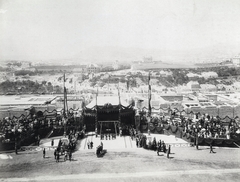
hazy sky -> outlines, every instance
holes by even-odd
[[[134,48],[168,50],[189,50],[222,44],[226,45],[234,45],[240,49],[240,0],[0,0],[0,59],[37,60],[64,59],[77,59],[81,54],[85,50],[92,47],[113,47]]]

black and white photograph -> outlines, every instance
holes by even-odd
[[[240,181],[240,0],[0,0],[0,182],[7,182],[113,182],[157,182],[161,181],[170,182],[236,182]]]

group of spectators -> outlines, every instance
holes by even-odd
[[[67,127],[69,127],[74,126],[76,122],[75,118],[71,118],[66,121],[64,120],[63,116],[59,115],[55,117],[48,118],[44,116],[39,117],[35,115],[30,116],[17,118],[15,117],[12,118],[6,117],[1,120],[0,121],[0,141],[4,143],[9,143],[15,141],[16,139],[17,138],[22,141],[31,137],[34,135],[35,139],[36,143],[41,135],[43,138],[47,131],[51,131],[51,129],[56,128],[63,128],[63,127],[66,122]]]
[[[160,123],[163,124],[168,124],[173,126],[177,126],[183,128],[183,131],[189,134],[194,136],[198,135],[198,137],[207,138],[225,138],[230,139],[230,135],[232,134],[239,133],[240,131],[240,123],[236,120],[239,118],[232,119],[231,118],[229,122],[224,122],[221,118],[217,117],[214,117],[207,114],[204,114],[200,116],[196,115],[194,119],[181,116],[177,118],[175,117],[171,117],[167,119],[168,118],[162,117],[160,119]]]
[[[148,138],[146,135],[142,134],[137,134],[136,137],[136,145],[138,148],[141,147],[145,149],[154,150],[152,151],[157,151],[157,155],[159,155],[160,152],[167,153],[167,157],[169,158],[170,150],[170,145],[167,146],[165,142],[163,140],[159,140],[157,143],[155,136],[153,139],[150,137]]]

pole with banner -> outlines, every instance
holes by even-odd
[[[151,119],[151,110],[152,112],[151,103],[151,86],[150,81],[151,77],[150,79],[151,74],[149,71],[148,82],[148,120],[147,118],[148,124],[148,133],[150,136],[150,131],[149,127]]]
[[[66,82],[65,76],[65,72],[64,74],[63,80],[64,82],[64,109],[63,114],[64,120],[63,118],[64,124],[64,136],[66,136],[66,126],[68,119],[68,113],[67,98],[67,90],[65,86],[65,80]]]
[[[97,132],[98,120],[98,106],[97,102],[98,94],[98,88],[97,86],[96,99],[96,103],[95,107],[96,111],[95,120],[95,137],[97,137],[97,134],[98,130]]]
[[[151,109],[152,111],[151,104],[151,89],[150,78],[150,74],[151,74],[149,71],[148,82],[148,116],[151,117]]]

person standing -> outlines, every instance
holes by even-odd
[[[163,140],[162,144],[163,152],[166,153],[166,145]]]
[[[159,144],[159,152],[161,152],[162,147],[162,143],[160,139]]]
[[[54,145],[54,139],[52,139],[51,144],[52,148]]]
[[[45,158],[45,153],[46,155],[45,147],[43,150],[43,158]]]
[[[210,147],[210,153],[216,153],[213,151],[213,147],[211,142]]]
[[[196,148],[198,151],[199,147],[199,146],[198,142],[199,144],[198,139],[199,137],[197,132],[196,137]]]
[[[157,152],[158,157],[159,156],[159,152],[161,152],[161,145],[158,145]]]
[[[60,156],[59,152],[57,152],[57,157],[56,162],[59,162]]]
[[[54,152],[54,156],[56,160],[57,154],[57,150],[55,148]]]
[[[171,146],[169,145],[168,144],[167,157],[168,158],[169,158],[170,150],[171,150]]]
[[[91,140],[90,144],[91,150],[93,147],[93,142]]]
[[[69,159],[71,162],[72,156],[72,152],[70,150],[69,155]]]
[[[88,140],[87,146],[88,144],[88,149],[90,149],[90,142]]]

